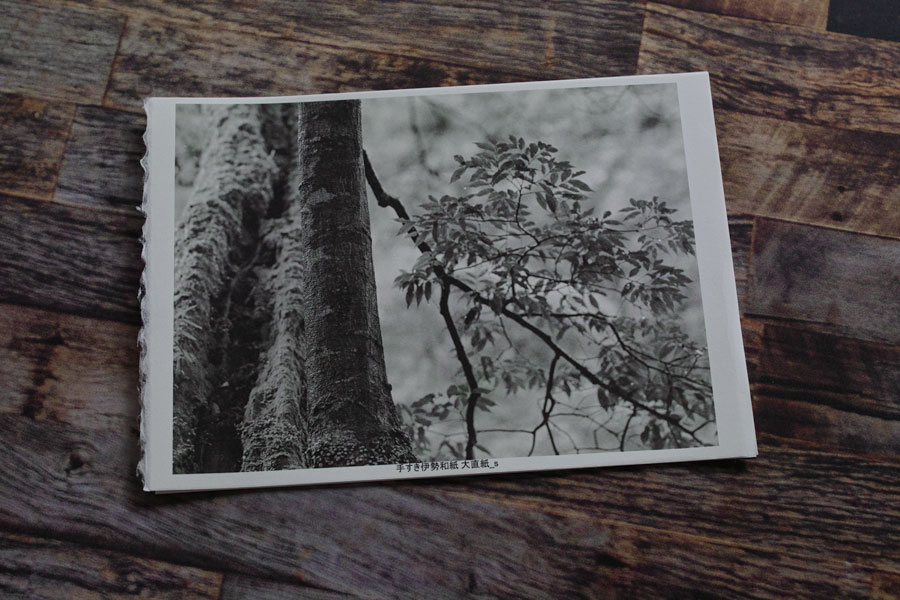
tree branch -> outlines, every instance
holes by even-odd
[[[442,282],[445,289],[449,284],[466,293],[475,301],[509,318],[534,335],[557,355],[568,363],[582,376],[592,384],[619,397],[633,406],[645,411],[687,434],[700,444],[705,445],[692,430],[682,425],[677,417],[666,414],[634,398],[634,393],[626,390],[613,381],[604,381],[555,343],[551,336],[518,314],[503,306],[498,311],[494,303],[467,284],[451,275],[441,265],[433,265],[433,271]],[[373,169],[365,151],[363,155],[366,178],[379,206],[392,208],[402,221],[410,221],[410,215],[399,200],[385,192]],[[430,245],[425,242],[420,242],[418,232],[413,228],[408,231],[412,240],[423,253],[432,251]]]
[[[444,320],[452,341],[469,389],[469,395],[467,400],[465,417],[467,430],[466,459],[474,459],[474,448],[477,442],[477,434],[474,422],[475,412],[480,395],[474,371],[465,350],[448,306],[449,286],[445,284],[441,286],[440,303],[440,313]]]

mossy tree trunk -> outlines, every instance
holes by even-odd
[[[377,310],[369,225],[363,175],[359,102],[294,105],[238,105],[214,110],[212,139],[204,152],[192,195],[176,235],[174,472],[250,471],[413,461],[408,438],[403,434],[387,383]]]

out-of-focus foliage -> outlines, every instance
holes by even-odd
[[[530,435],[528,454],[534,453],[538,432],[544,429],[554,452],[625,449],[634,415],[642,415],[639,439],[645,448],[682,447],[704,443],[694,433],[714,420],[706,348],[689,337],[680,326],[678,313],[691,280],[672,258],[695,254],[692,221],[673,218],[677,211],[658,198],[629,200],[620,210],[597,212],[590,186],[580,178],[586,173],[557,157],[558,149],[548,143],[509,136],[506,140],[477,142],[480,152],[471,157],[454,156],[457,166],[449,181],[467,181],[465,195],[430,196],[413,217],[402,224],[400,235],[411,235],[431,248],[395,280],[408,306],[428,301],[439,287],[447,284],[446,273],[473,290],[461,294],[466,306],[458,327],[465,335],[468,359],[476,368],[477,390],[462,381],[429,393],[404,408],[411,437],[416,440],[421,454],[462,456],[464,443],[442,428],[437,438],[429,433],[433,425],[456,419],[464,432],[465,408],[477,391],[477,408],[486,412],[512,395],[524,393],[540,400],[540,414],[534,426],[506,431]],[[564,416],[589,422],[593,443],[578,442],[557,419]],[[520,352],[521,338],[510,333],[510,329],[521,329],[524,321],[539,329],[526,332],[540,341],[538,352]],[[632,413],[623,423],[611,424],[611,415],[623,407]],[[613,436],[617,444],[600,443],[603,431]],[[560,437],[569,437],[569,444],[558,443]],[[477,449],[490,452],[482,443]]]

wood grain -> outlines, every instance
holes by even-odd
[[[46,420],[64,422],[85,431],[110,429],[124,421],[137,424],[138,408],[135,399],[138,375],[137,327],[107,320],[88,319],[7,304],[0,307],[0,413],[19,414],[38,421]]]
[[[879,454],[889,458],[900,453],[900,376],[900,347],[869,343],[807,330],[800,325],[787,325],[777,322],[763,324],[763,334],[759,337],[752,382],[755,422],[759,431],[789,440],[792,445],[811,447],[828,451]],[[745,339],[748,345],[755,342]]]
[[[759,218],[754,231],[752,279],[745,307],[746,313],[825,324],[849,337],[900,344],[900,322],[896,319],[900,311],[900,243],[894,240]]]
[[[716,13],[722,15],[800,26],[824,32],[828,21],[829,0],[758,0],[751,2],[743,0],[659,0],[660,3],[687,9]]]
[[[139,558],[112,551],[92,549],[65,542],[0,532],[0,594],[7,598],[68,600],[74,598],[118,599],[131,598],[201,600],[199,599],[218,599],[222,581],[220,574],[158,561]]]
[[[753,224],[753,218],[745,215],[731,214],[728,217],[729,234],[731,242],[731,252],[739,305],[742,306],[745,300],[748,280],[749,262],[751,251]]]
[[[71,136],[59,174],[59,180],[55,198],[68,203],[123,208],[125,213],[134,215],[134,208],[141,204],[143,172],[139,162],[144,153],[143,136],[146,120],[143,116],[104,108],[79,106],[76,112]]]
[[[4,65],[0,79],[0,90],[34,96],[41,99],[54,99],[72,102],[90,102],[99,103],[102,99],[124,21],[122,17],[98,10],[86,10],[65,6],[50,6],[6,0],[0,6],[0,39],[4,39],[0,51],[0,64]]]
[[[900,153],[900,135],[842,130],[721,110],[716,113],[719,147],[728,211],[751,214],[900,238]]]
[[[325,0],[313,4],[288,0],[241,1],[228,3],[227,9],[214,0],[186,3],[171,0],[104,0],[103,5],[135,19],[164,16],[168,21],[189,27],[202,27],[211,32],[234,32],[243,34],[243,44],[252,48],[262,37],[312,44],[325,54],[341,47],[350,55],[389,54],[415,64],[448,63],[483,72],[503,72],[523,78],[547,79],[632,74],[635,68],[643,18],[643,2],[631,0],[610,0],[541,4],[518,0],[498,4],[484,0],[450,3],[437,0],[361,3]],[[429,85],[435,75],[426,75],[416,87]],[[303,75],[299,68],[288,69],[284,74]],[[272,47],[291,49],[290,44]]]
[[[43,199],[52,197],[75,106],[17,95],[0,93],[0,192]]]
[[[508,597],[596,597],[609,583],[627,597],[630,591],[664,586],[682,593],[706,591],[721,597],[779,598],[779,590],[791,590],[791,597],[830,597],[839,590],[848,597],[866,597],[872,569],[884,570],[898,561],[898,513],[889,501],[900,485],[896,466],[857,458],[769,450],[765,459],[744,463],[708,464],[701,468],[608,469],[561,476],[477,477],[454,482],[163,496],[142,493],[132,475],[137,439],[117,432],[85,434],[60,423],[34,421],[18,415],[0,415],[0,459],[8,476],[0,486],[0,523],[7,527],[76,536],[90,543],[152,558],[163,557],[200,568],[228,570],[367,596],[380,596],[421,590],[425,581],[433,597],[476,595]],[[739,594],[736,587],[749,576],[758,577],[767,572],[766,584]]]
[[[358,597],[350,595],[290,583],[237,575],[226,575],[222,587],[222,591],[218,600],[344,600]]]
[[[769,24],[684,10],[648,2],[638,66],[639,73],[706,71],[710,73],[715,108],[841,128],[900,134],[900,46],[887,42],[812,32],[785,25]]]
[[[146,96],[228,96],[283,95],[375,89],[457,85],[509,81],[516,77],[503,72],[456,66],[431,60],[404,57],[361,50],[341,49],[269,37],[254,37],[228,31],[186,27],[167,20],[130,20],[123,38],[108,97],[110,105],[137,111]]]
[[[143,219],[135,210],[133,215],[124,215],[121,211],[98,208],[81,208],[56,202],[40,201],[0,195],[0,301],[52,309],[68,313],[136,323],[139,319],[136,296],[141,268],[139,237]]]

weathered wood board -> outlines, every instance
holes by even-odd
[[[744,309],[750,314],[805,321],[827,325],[848,336],[896,344],[900,343],[900,321],[896,318],[900,311],[900,244],[893,240],[768,219],[759,219],[756,224],[753,242],[751,282]]]
[[[243,1],[229,3],[227,9],[214,0],[186,3],[174,0],[102,0],[105,8],[122,12],[134,20],[164,15],[168,22],[189,28],[200,26],[213,33],[239,32],[250,50],[262,38],[313,44],[320,52],[329,53],[337,49],[354,50],[344,55],[361,57],[373,53],[405,58],[412,71],[419,70],[417,86],[432,85],[438,75],[428,73],[427,63],[447,63],[481,71],[515,74],[516,79],[545,79],[630,74],[634,72],[641,33],[643,2],[636,0],[607,0],[546,5],[518,0],[498,4],[484,0],[455,4],[432,0],[418,2],[406,0],[385,5],[348,3],[335,0],[307,3],[285,0]],[[274,51],[281,49],[301,54],[308,52],[291,45],[274,43],[268,46]],[[303,79],[302,71],[297,65],[285,71]],[[357,58],[363,65],[389,61],[385,57],[367,61]],[[379,87],[375,76],[366,87]],[[288,93],[301,93],[300,85]],[[226,35],[222,48],[229,46]]]
[[[46,420],[63,422],[86,431],[97,429],[108,430],[125,421],[136,425],[139,411],[136,399],[138,376],[137,326],[107,320],[91,319],[11,305],[0,305],[0,377],[3,392],[0,396],[0,413],[19,414],[39,422]]]
[[[60,423],[37,423],[21,415],[0,415],[3,468],[12,475],[0,487],[3,525],[68,535],[152,558],[177,556],[180,563],[202,568],[254,573],[362,595],[416,589],[424,577],[437,595],[476,593],[504,596],[560,595],[583,598],[599,583],[613,581],[630,591],[662,584],[685,591],[700,585],[727,590],[741,578],[723,570],[719,576],[714,566],[726,560],[745,565],[743,575],[771,570],[767,587],[752,591],[751,597],[775,599],[777,589],[797,590],[795,597],[815,597],[845,589],[849,597],[863,597],[870,570],[889,568],[897,561],[897,510],[885,507],[900,483],[897,467],[860,458],[767,449],[762,458],[736,470],[727,463],[696,468],[611,469],[563,476],[485,477],[447,483],[263,491],[155,497],[141,492],[130,473],[136,457],[135,438],[117,432],[85,434]],[[505,570],[520,564],[515,579]],[[817,503],[827,489],[829,502]],[[683,565],[667,573],[666,564]]]
[[[829,0],[758,0],[751,2],[744,0],[659,0],[660,3],[698,11],[710,12],[730,16],[776,23],[781,23],[799,26],[821,31],[825,30],[828,19],[829,5]]]
[[[728,211],[782,219],[892,237],[900,236],[900,135],[844,130],[721,110],[716,113],[717,130]]]
[[[478,69],[427,59],[402,57],[398,55],[314,45],[282,38],[254,37],[232,32],[185,26],[164,19],[130,20],[123,37],[108,96],[108,104],[130,110],[140,110],[143,99],[149,96],[229,96],[288,95],[373,89],[460,85],[509,81],[519,79],[505,72]]]
[[[96,207],[89,209],[57,202],[34,200],[0,195],[0,301],[36,306],[69,313],[135,323],[139,320],[137,294],[141,268],[139,237],[143,219],[135,208],[133,216],[117,210]]]
[[[0,6],[0,62],[3,66],[0,76],[0,91],[29,95],[37,98],[77,102],[101,103],[103,97],[125,18],[114,13],[63,6],[5,0]]]
[[[139,162],[144,153],[143,137],[146,119],[139,115],[105,108],[80,106],[76,112],[64,160],[60,169],[55,198],[66,203],[122,208],[124,213],[134,215],[136,207],[141,204],[143,171]]]
[[[222,575],[194,568],[141,558],[113,551],[87,548],[72,543],[0,532],[0,595],[7,599],[47,600],[144,598],[157,599],[216,600],[222,588]]]
[[[1,306],[7,320],[21,323],[22,334],[0,341],[7,350],[1,357],[11,370],[40,373],[57,384],[43,387],[43,409],[26,411],[34,392],[27,384],[4,386],[0,424],[5,477],[0,489],[0,522],[18,529],[77,536],[93,544],[217,571],[233,571],[302,582],[350,593],[361,593],[365,585],[384,591],[428,575],[426,565],[415,566],[412,555],[436,565],[465,564],[462,552],[471,551],[477,584],[495,593],[510,584],[500,572],[489,574],[513,549],[521,560],[540,565],[554,585],[570,590],[578,568],[566,562],[578,557],[608,576],[623,565],[650,570],[641,557],[660,554],[666,536],[689,536],[711,558],[723,542],[741,555],[761,551],[775,565],[789,557],[795,562],[780,584],[818,574],[818,557],[826,562],[850,559],[869,568],[887,570],[900,558],[900,511],[888,501],[900,488],[900,469],[888,458],[763,447],[760,459],[667,467],[602,469],[558,475],[540,474],[373,486],[158,496],[142,493],[133,473],[137,457],[136,393],[128,364],[137,359],[134,347],[119,365],[98,359],[133,340],[135,327],[75,317],[51,317],[39,310]],[[868,395],[855,410],[891,415],[890,376],[883,380],[864,368],[871,362],[871,347],[858,351],[858,370],[846,374],[847,395],[859,390]],[[781,331],[783,353],[800,344],[815,345],[815,335]],[[469,588],[467,576],[457,579],[448,574],[434,581],[437,588],[460,594]],[[775,373],[783,358],[763,350],[759,372]],[[651,545],[639,553],[628,543],[648,527]],[[346,565],[343,574],[333,570],[339,555],[365,562]],[[595,534],[592,540],[572,541],[573,528]],[[376,556],[364,550],[372,544],[392,549]],[[80,403],[80,396],[99,395],[95,403]],[[524,587],[509,591],[522,594],[542,588]],[[627,585],[650,585],[639,577]],[[603,556],[587,558],[588,547]],[[347,588],[327,582],[352,581]],[[396,574],[391,565],[407,565]],[[73,360],[80,347],[83,360]]]
[[[12,94],[0,94],[0,192],[36,198],[47,199],[52,196],[75,108],[71,105]]]
[[[709,71],[715,108],[842,128],[900,134],[900,96],[897,92],[897,82],[900,77],[900,46],[893,43],[811,31],[789,26],[725,17],[648,3],[638,67],[640,73]]]
[[[888,458],[900,453],[900,356],[900,348],[805,330],[800,326],[789,326],[780,322],[764,324],[756,353],[753,381],[754,415],[758,430],[783,438],[796,446],[802,445],[827,451],[848,452],[870,455],[880,454]]]

